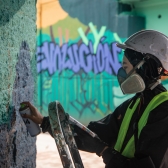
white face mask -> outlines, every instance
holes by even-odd
[[[118,74],[117,75],[118,81],[120,85],[121,89],[122,90],[124,94],[134,94],[140,92],[142,92],[145,88],[145,84],[141,76],[135,72],[135,70],[140,68],[144,63],[145,61],[143,60],[138,63],[140,64],[138,64],[127,74],[125,69],[122,67],[118,70]]]

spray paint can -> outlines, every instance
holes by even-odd
[[[26,126],[28,131],[32,137],[36,136],[36,135],[40,134],[41,131],[39,125],[35,123],[30,119],[26,118],[22,118]],[[30,108],[25,105],[26,104],[21,104],[19,111],[21,115],[26,114],[30,115],[31,113],[31,112]]]

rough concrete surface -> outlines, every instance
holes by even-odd
[[[36,168],[35,160],[36,162],[36,137],[32,138],[29,134],[21,117],[19,111],[20,103],[24,101],[29,101],[34,102],[36,83],[35,85],[36,77],[36,60],[35,56],[36,42],[36,0],[0,0],[0,37],[1,41],[0,46],[0,82],[1,80],[0,89],[0,168]]]
[[[56,146],[54,139],[48,134],[42,134],[41,132],[41,134],[37,136],[37,142],[36,140],[37,150],[36,167],[37,168],[62,168],[61,160],[60,159]],[[85,168],[103,168],[105,167],[103,163],[102,158],[97,156],[96,154],[87,153],[87,152],[80,151],[80,154]]]

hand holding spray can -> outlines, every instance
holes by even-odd
[[[39,125],[33,122],[31,119],[25,118],[22,117],[23,120],[26,126],[28,131],[32,137],[36,136],[36,135],[40,134],[41,131]],[[30,109],[27,105],[23,104],[21,104],[19,111],[21,115],[21,116],[25,114],[31,115],[29,114],[31,114],[31,110]]]

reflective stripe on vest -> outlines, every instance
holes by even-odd
[[[116,145],[115,143],[114,149],[120,152],[121,149],[127,132],[129,125],[131,119],[133,114],[137,107],[140,101],[140,98],[138,98],[135,103],[132,109],[129,108],[132,102],[130,104],[128,107],[124,117],[121,125],[120,128],[118,135]],[[139,137],[141,132],[144,126],[146,125],[150,112],[159,105],[165,101],[168,100],[168,92],[163,92],[159,94],[152,99],[144,111],[138,123],[138,139]],[[132,136],[128,142],[122,153],[122,155],[129,158],[133,158],[134,156],[135,150],[134,135],[132,135]]]

